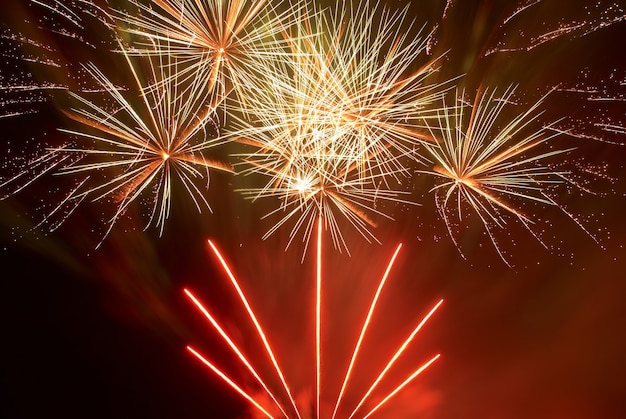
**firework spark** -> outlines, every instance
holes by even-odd
[[[545,97],[523,112],[506,121],[501,115],[505,107],[512,102],[515,88],[508,88],[502,97],[498,98],[495,90],[490,93],[478,93],[471,108],[469,119],[466,115],[466,106],[462,98],[457,97],[455,107],[446,108],[439,121],[439,126],[433,127],[432,133],[442,138],[441,143],[433,145],[427,144],[423,147],[428,151],[435,163],[433,168],[425,172],[444,180],[434,188],[437,204],[452,237],[451,218],[456,211],[459,220],[462,219],[463,206],[468,205],[480,218],[500,256],[506,261],[491,232],[494,227],[503,227],[506,223],[505,214],[511,215],[520,221],[528,228],[533,219],[511,202],[516,200],[529,201],[554,206],[554,201],[547,196],[545,190],[548,185],[563,182],[563,173],[555,172],[543,163],[547,158],[570,151],[566,149],[557,149],[542,152],[540,146],[559,134],[549,131],[549,125],[533,130],[530,125],[542,114],[537,111]]]
[[[186,294],[227,344],[272,400],[274,406],[265,406],[251,395],[218,367],[190,346],[188,348],[193,354],[231,387],[254,405],[261,413],[270,418],[274,417],[271,412],[277,408],[285,418],[301,417],[303,406],[297,406],[292,396],[292,391],[279,364],[268,340],[242,288],[223,257],[213,242],[209,241],[210,247],[222,266],[254,325],[266,351],[282,384],[282,390],[289,399],[290,407],[273,394],[266,383],[262,380],[240,349],[203,304],[194,294],[185,289]],[[322,329],[323,291],[322,228],[323,218],[319,217],[317,224],[317,238],[315,284],[315,367],[315,418],[325,417],[320,401],[323,396],[322,377],[332,376],[324,369],[323,356]],[[333,418],[337,416],[340,403],[345,392],[365,335],[374,314],[376,304],[396,258],[401,248],[400,244],[396,249],[385,270],[366,316],[357,342],[352,353],[348,368],[332,414]],[[440,300],[419,323],[390,359],[348,417],[353,418],[363,406],[385,376],[425,324],[440,306],[444,300]],[[366,418],[372,415],[383,406],[396,394],[440,357],[436,355],[410,374],[404,381],[382,396],[380,402],[360,417]]]
[[[156,0],[149,6],[135,0],[129,1],[140,13],[134,13],[119,11],[115,14],[126,32],[139,38],[134,52],[140,55],[165,56],[178,60],[180,67],[176,77],[181,80],[196,78],[204,80],[210,91],[222,96],[234,89],[240,100],[245,101],[244,87],[251,76],[249,68],[251,61],[265,62],[274,57],[278,34],[286,30],[287,25],[298,13],[298,7],[286,7],[286,11],[281,13],[281,3],[274,4],[264,0],[225,2],[221,0],[207,0],[202,2],[191,0]],[[156,43],[160,48],[153,48]]]
[[[322,214],[332,234],[334,247],[348,250],[335,215],[340,214],[369,241],[375,239],[369,229],[377,225],[370,215],[386,215],[377,209],[376,200],[399,201],[398,186],[410,173],[406,166],[411,159],[420,159],[415,150],[424,142],[432,141],[430,134],[421,124],[424,119],[436,116],[435,105],[445,90],[447,83],[432,82],[436,61],[429,61],[415,70],[416,57],[421,57],[426,46],[425,40],[410,37],[412,23],[406,21],[406,10],[393,13],[387,10],[360,4],[331,12],[315,13],[285,36],[292,52],[282,60],[264,64],[248,93],[251,98],[246,106],[246,113],[252,119],[237,119],[228,133],[239,141],[257,146],[254,151],[239,156],[251,167],[243,173],[258,173],[270,178],[263,188],[251,188],[243,192],[254,198],[277,197],[284,203],[271,214],[281,212],[285,214],[266,235],[270,235],[292,217],[297,218],[290,235],[290,242],[302,229],[305,243],[309,240],[317,215]]]
[[[568,21],[564,18],[555,25],[542,25],[541,33],[527,38],[526,33],[522,34],[515,31],[516,37],[506,41],[500,41],[497,46],[487,49],[484,56],[496,53],[507,53],[525,51],[530,51],[544,44],[563,37],[573,38],[586,36],[595,32],[626,20],[626,12],[623,6],[618,2],[611,3],[607,6],[598,1],[593,5],[584,5],[585,14],[575,19]],[[517,9],[509,16],[503,20],[500,29],[506,28],[521,15],[528,13],[529,9],[545,6],[543,0],[529,0],[524,4],[518,5]],[[508,44],[519,44],[521,40],[527,44],[521,46],[513,46]],[[549,31],[545,30],[544,26],[549,26]],[[539,13],[535,9],[535,14]]]
[[[82,129],[60,129],[78,139],[78,145],[54,148],[30,163],[18,175],[5,183],[14,183],[20,179],[30,178],[20,189],[53,169],[60,174],[78,176],[78,186],[64,202],[74,204],[88,197],[94,200],[106,200],[115,202],[116,209],[109,221],[109,231],[133,201],[147,199],[152,207],[148,226],[155,220],[162,233],[170,208],[173,179],[178,179],[199,210],[210,207],[198,183],[203,180],[208,183],[209,170],[233,171],[229,164],[206,157],[205,152],[221,142],[210,140],[206,127],[217,104],[207,104],[208,93],[202,81],[195,81],[183,88],[165,73],[167,66],[150,62],[151,78],[162,81],[158,85],[158,89],[145,87],[141,79],[139,66],[133,63],[131,57],[125,54],[129,69],[137,85],[131,92],[138,93],[139,101],[134,100],[118,88],[95,65],[86,68],[113,105],[103,106],[71,92],[81,106],[63,113],[82,125]]]
[[[301,138],[295,138],[294,142],[284,144],[290,148],[279,151],[275,148],[272,152],[257,151],[243,156],[245,162],[252,167],[244,173],[260,173],[271,178],[263,188],[250,188],[243,191],[244,195],[253,199],[268,198],[278,199],[281,205],[265,216],[281,215],[279,221],[265,234],[264,238],[268,237],[289,221],[292,217],[297,219],[291,230],[288,247],[301,231],[305,248],[311,237],[316,218],[320,214],[324,217],[335,248],[349,250],[340,228],[340,216],[344,218],[368,241],[377,240],[369,229],[376,226],[373,216],[391,217],[376,207],[376,201],[406,202],[400,198],[402,193],[389,187],[382,174],[360,176],[354,166],[349,167],[329,150],[314,150],[306,151],[299,147]],[[322,134],[318,133],[318,138],[306,146],[315,147],[323,146]],[[288,136],[285,126],[277,126],[276,130]]]

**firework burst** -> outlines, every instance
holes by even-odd
[[[323,296],[322,226],[323,218],[319,216],[317,224],[317,237],[315,285],[315,389],[315,413],[308,416],[304,414],[303,406],[298,406],[292,395],[293,391],[288,384],[270,343],[245,294],[231,269],[215,245],[209,240],[210,247],[221,264],[246,311],[257,333],[282,385],[283,397],[275,395],[238,346],[221,326],[205,305],[190,290],[185,290],[186,295],[210,323],[262,388],[271,401],[266,405],[226,374],[220,368],[191,346],[187,347],[190,352],[232,388],[249,401],[263,416],[272,418],[276,416],[289,418],[316,417],[336,417],[338,413],[350,418],[356,417],[369,418],[429,366],[438,359],[440,355],[435,355],[415,370],[403,381],[381,396],[377,404],[372,404],[367,411],[362,411],[380,383],[429,319],[444,301],[440,299],[419,322],[391,357],[383,369],[378,374],[358,403],[349,414],[341,413],[340,406],[354,369],[365,336],[376,309],[377,303],[402,245],[398,245],[390,260],[384,273],[381,278],[360,330],[358,341],[355,345],[336,400],[332,416],[321,407],[320,401],[323,396],[324,386],[321,378],[333,376],[324,367],[323,325],[322,320]],[[288,404],[280,400],[288,399]]]
[[[272,213],[284,211],[284,215],[267,234],[272,233],[292,217],[297,218],[290,236],[291,241],[299,231],[303,231],[304,241],[308,242],[317,215],[322,213],[332,234],[335,247],[347,250],[335,213],[340,214],[368,240],[376,240],[369,229],[376,225],[371,215],[386,215],[377,208],[376,200],[401,201],[401,182],[410,174],[406,166],[411,159],[419,160],[416,148],[434,139],[423,126],[422,120],[437,116],[435,106],[445,90],[447,83],[429,82],[436,70],[434,61],[430,61],[416,69],[416,58],[424,54],[425,42],[419,38],[410,38],[412,23],[406,21],[406,10],[396,13],[359,4],[330,12],[326,11],[313,14],[285,35],[292,54],[281,60],[264,64],[248,93],[250,99],[245,110],[250,119],[235,119],[227,135],[256,147],[254,151],[239,156],[251,167],[243,173],[259,173],[270,178],[263,188],[250,188],[244,192],[254,198],[274,196],[281,199],[282,205]]]
[[[277,125],[273,130],[266,129],[254,137],[262,142],[250,141],[263,147],[254,152],[241,156],[249,167],[244,173],[259,173],[270,178],[268,182],[263,188],[250,188],[242,191],[245,195],[253,199],[272,197],[280,200],[281,205],[266,216],[282,215],[278,222],[266,233],[265,238],[272,234],[292,218],[296,218],[287,246],[302,232],[302,238],[305,244],[305,253],[317,216],[321,214],[324,218],[336,249],[349,251],[340,227],[340,217],[344,218],[368,241],[377,239],[368,229],[377,225],[372,216],[390,217],[375,207],[378,200],[401,202],[401,193],[388,187],[389,181],[380,173],[362,175],[351,162],[346,161],[346,156],[333,151],[336,140],[327,136],[337,134],[330,132],[317,132],[310,134],[316,138],[303,140],[303,134],[293,132],[288,125]],[[281,149],[263,141],[282,136],[293,139],[283,143]],[[239,141],[248,141],[241,137]]]
[[[149,62],[150,77],[160,83],[147,88],[141,78],[140,68],[125,54],[129,69],[135,80],[140,100],[129,99],[127,95],[94,66],[87,67],[87,71],[92,75],[111,103],[103,106],[76,94],[70,93],[80,106],[63,113],[83,126],[81,130],[60,130],[78,138],[78,145],[54,149],[49,152],[50,156],[70,156],[68,164],[59,163],[54,166],[60,174],[75,175],[82,178],[78,187],[71,194],[67,201],[79,201],[89,197],[93,200],[107,200],[115,203],[117,209],[109,221],[110,229],[132,202],[146,198],[152,207],[148,226],[155,221],[161,232],[170,211],[172,185],[176,177],[199,210],[210,207],[198,183],[204,181],[208,187],[209,170],[232,171],[230,165],[204,156],[206,151],[220,143],[207,138],[210,134],[206,129],[216,104],[207,104],[208,93],[203,83],[195,80],[184,88],[165,72],[166,66]]]
[[[224,96],[234,89],[239,99],[245,101],[244,87],[250,78],[250,63],[254,61],[264,62],[276,58],[278,46],[277,35],[286,30],[288,24],[297,13],[299,7],[284,7],[285,11],[280,13],[281,4],[262,0],[247,1],[243,0],[225,2],[221,0],[154,0],[150,6],[136,0],[130,2],[140,13],[119,11],[115,14],[124,31],[136,37],[134,53],[149,56],[162,56],[177,60],[179,65],[177,79],[184,80],[199,78],[205,82],[209,91],[218,96]]]
[[[435,116],[434,106],[450,82],[435,83],[436,60],[426,61],[418,67],[418,58],[424,56],[425,41],[418,37],[411,37],[413,22],[406,22],[406,10],[393,13],[386,9],[359,5],[316,13],[288,33],[287,40],[292,52],[286,59],[276,63],[263,63],[261,85],[253,90],[252,115],[263,119],[264,125],[273,126],[271,118],[284,119],[282,115],[273,115],[270,104],[281,103],[291,108],[288,126],[300,125],[303,143],[309,141],[315,136],[306,136],[307,132],[334,132],[325,141],[332,138],[335,156],[355,164],[362,174],[372,170],[370,164],[386,172],[394,172],[405,168],[398,163],[398,156],[414,156],[414,149],[422,143],[432,141],[428,132],[414,126],[428,116]]]
[[[455,105],[442,111],[437,126],[431,127],[432,135],[442,139],[438,144],[425,144],[424,148],[435,162],[432,169],[424,172],[443,180],[434,188],[437,205],[452,237],[452,216],[461,221],[464,206],[468,205],[479,217],[501,257],[506,261],[492,234],[495,227],[504,228],[507,216],[512,216],[529,229],[533,219],[516,205],[515,201],[522,201],[553,205],[554,201],[545,194],[549,185],[564,182],[563,173],[552,170],[544,163],[548,158],[565,153],[568,149],[556,149],[543,151],[541,146],[559,134],[549,130],[550,126],[542,126],[538,129],[532,128],[541,114],[538,110],[545,97],[540,99],[525,111],[507,119],[503,114],[504,107],[511,104],[515,88],[508,88],[501,97],[496,96],[496,91],[479,93],[471,106],[466,105],[461,97],[457,97]]]

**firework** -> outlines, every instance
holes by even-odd
[[[511,103],[515,88],[508,88],[501,97],[497,97],[495,90],[478,94],[469,109],[461,97],[457,97],[455,106],[443,109],[438,126],[432,127],[431,132],[442,140],[437,144],[425,144],[424,148],[436,163],[432,169],[424,172],[443,180],[434,189],[437,205],[453,238],[451,223],[455,213],[458,220],[462,219],[463,208],[466,204],[478,215],[500,255],[504,259],[492,233],[495,227],[503,228],[506,224],[506,216],[512,216],[530,229],[531,215],[525,213],[514,203],[518,201],[535,202],[552,206],[555,202],[546,195],[546,188],[550,185],[563,182],[563,173],[552,170],[544,162],[550,157],[562,154],[570,150],[557,148],[553,150],[543,151],[541,146],[559,134],[550,131],[550,126],[542,126],[538,129],[532,128],[541,114],[538,110],[545,97],[540,99],[525,111],[508,119],[502,112]]]
[[[205,152],[220,143],[210,139],[206,127],[217,104],[207,104],[208,93],[202,81],[194,81],[183,88],[165,73],[167,66],[150,62],[150,75],[153,80],[160,80],[156,87],[146,88],[137,65],[125,54],[129,69],[135,80],[137,90],[130,90],[141,100],[135,100],[113,84],[103,73],[93,66],[86,67],[113,105],[102,106],[76,94],[70,94],[81,106],[65,112],[67,116],[81,124],[84,129],[60,130],[79,138],[79,146],[54,149],[49,153],[77,156],[57,170],[61,174],[83,176],[83,184],[72,193],[71,200],[81,200],[88,196],[93,200],[112,200],[116,205],[116,211],[109,221],[109,230],[133,201],[147,199],[151,204],[151,213],[148,225],[155,221],[161,232],[169,215],[173,180],[177,178],[199,210],[210,207],[198,183],[204,181],[208,187],[209,170],[233,171],[229,164],[205,157]]]
[[[271,215],[281,212],[285,214],[267,234],[271,234],[292,217],[297,219],[290,235],[290,244],[299,231],[303,231],[303,241],[308,242],[317,215],[322,214],[332,234],[334,247],[348,250],[336,219],[339,213],[368,241],[376,239],[369,229],[377,225],[371,215],[386,215],[377,208],[377,200],[401,202],[401,182],[410,174],[406,166],[411,159],[419,159],[416,149],[424,142],[433,141],[421,121],[436,116],[434,105],[445,89],[446,83],[429,82],[436,70],[432,60],[415,70],[416,57],[422,56],[426,43],[419,38],[410,38],[412,23],[406,21],[406,10],[396,13],[361,4],[330,12],[314,13],[285,36],[292,52],[282,60],[264,63],[248,93],[250,99],[245,109],[250,119],[234,119],[228,134],[237,140],[255,146],[252,152],[240,155],[250,168],[243,173],[258,173],[269,178],[264,187],[244,190],[245,194],[254,198],[277,197],[283,202]]]
[[[209,91],[223,97],[233,88],[241,101],[245,100],[244,86],[251,77],[250,61],[265,62],[276,57],[277,35],[284,31],[298,11],[298,7],[284,7],[285,11],[281,12],[281,3],[273,4],[265,0],[242,0],[225,2],[221,0],[154,0],[150,6],[136,0],[130,2],[140,13],[134,13],[119,11],[115,14],[124,31],[136,37],[134,53],[141,55],[164,56],[178,61],[180,67],[176,76],[179,80],[199,78],[205,82]]]
[[[215,245],[209,240],[211,248],[221,264],[263,343],[264,348],[282,384],[282,390],[289,400],[289,405],[284,404],[279,397],[275,396],[238,347],[201,302],[192,292],[185,290],[186,294],[227,344],[272,400],[273,406],[265,406],[212,362],[189,345],[188,350],[230,386],[249,401],[266,417],[274,417],[271,412],[279,410],[284,418],[302,417],[303,407],[296,404],[292,396],[292,391],[289,386],[268,340],[243,290],[223,257]],[[317,224],[317,236],[315,286],[315,375],[315,418],[324,417],[320,405],[323,390],[321,378],[333,376],[324,369],[322,336],[323,332],[322,316],[323,304],[323,287],[322,230],[323,218],[319,217]],[[336,416],[357,359],[362,342],[374,314],[377,302],[402,245],[398,245],[381,279],[362,326],[358,341],[352,353],[342,386],[336,401],[332,417]],[[440,300],[418,324],[399,347],[373,382],[348,417],[353,418],[363,407],[370,396],[427,321],[444,301]],[[404,381],[382,396],[381,401],[367,412],[357,417],[367,418],[373,414],[430,365],[438,359],[440,355],[436,355],[411,373]]]
[[[354,166],[349,166],[329,150],[303,150],[305,145],[299,142],[300,138],[295,138],[292,143],[286,143],[289,149],[280,150],[274,149],[273,152],[257,151],[244,156],[244,161],[252,167],[245,173],[260,173],[271,178],[263,188],[250,188],[242,192],[253,199],[268,198],[279,199],[280,205],[265,217],[277,215],[281,217],[265,235],[266,238],[288,222],[292,217],[297,219],[291,230],[287,247],[302,231],[302,239],[305,243],[305,253],[317,216],[321,214],[325,219],[335,248],[349,250],[340,228],[340,216],[348,221],[350,225],[369,241],[376,239],[369,229],[377,225],[372,216],[390,217],[376,207],[376,202],[380,200],[403,202],[401,192],[391,189],[382,174],[373,174],[366,177],[359,174]],[[284,126],[277,126],[275,131],[279,131],[284,135],[291,135]],[[322,146],[323,139],[319,138],[307,146]]]

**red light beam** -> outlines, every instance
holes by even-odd
[[[316,283],[316,314],[315,312],[316,320],[316,411],[317,419],[320,419],[320,409],[321,369],[321,278],[322,278],[321,274],[322,264],[321,260],[322,254],[322,216],[318,215],[317,242],[317,260]]]
[[[250,318],[254,324],[259,335],[276,371],[287,394],[298,418],[301,419],[299,411],[292,396],[291,392],[269,343],[263,330],[237,281],[229,267],[219,251],[212,241],[208,240],[209,244],[222,265],[237,293],[245,307]]]
[[[407,385],[422,372],[427,368],[435,361],[440,357],[439,353],[426,363],[420,367],[409,376],[404,382],[399,385],[390,393],[375,407],[362,418],[367,419],[390,399]]]
[[[439,301],[422,320],[412,332],[396,352],[379,375],[358,404],[349,417],[349,419],[352,419],[355,414],[374,390],[395,362],[405,350],[406,348],[416,335],[445,300],[441,299]],[[424,369],[434,361],[434,359],[429,362],[420,371]],[[440,355],[437,355],[436,359]]]
[[[322,252],[323,216],[318,213],[317,230],[315,297],[315,356],[316,360],[315,383],[316,389],[315,414],[307,413],[307,417],[321,418],[325,412],[321,412],[322,338]],[[297,417],[301,419],[300,413],[268,340],[242,289],[222,255],[212,241],[208,240],[209,244],[230,280],[255,327],[257,332],[290,400]],[[371,302],[348,366],[334,408],[332,419],[338,415],[339,407],[348,384],[366,333],[373,318],[378,301],[402,246],[399,244],[389,261],[385,271],[380,280]],[[240,350],[207,309],[189,290],[185,289],[185,293],[208,320],[263,388],[287,419],[296,417],[284,410],[285,405],[279,402]],[[349,416],[349,419],[354,417],[389,371],[430,318],[443,303],[441,298],[421,320],[399,347]],[[363,419],[370,417],[435,361],[439,358],[438,354],[422,365],[389,393],[371,410],[365,416],[359,415]],[[272,417],[263,407],[216,367],[188,346],[190,351],[234,389],[252,403],[268,417]]]
[[[189,297],[196,306],[206,317],[214,328],[226,342],[228,345],[259,383],[274,402],[286,418],[289,417],[275,397],[250,363],[240,350],[201,302],[188,290],[184,289],[185,294]]]
[[[363,325],[356,345],[351,358],[336,404],[333,412],[332,419],[334,419],[338,410],[341,401],[353,368],[364,337],[374,312],[374,310],[383,287],[388,277],[395,260],[402,246],[401,242],[397,247],[392,257],[389,262],[385,272],[381,279]]]
[[[226,375],[222,372],[204,357],[189,346],[187,346],[187,349],[216,374],[232,387],[232,388],[249,401],[269,418],[274,419],[272,415],[265,410],[262,406],[243,390]]]

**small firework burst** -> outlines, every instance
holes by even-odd
[[[195,80],[184,88],[166,73],[167,66],[150,62],[150,77],[160,82],[147,88],[141,78],[139,66],[133,63],[132,58],[125,54],[129,69],[136,82],[135,89],[129,89],[141,100],[133,100],[132,95],[116,86],[95,66],[88,66],[87,71],[93,76],[109,103],[102,105],[73,93],[70,94],[79,104],[76,108],[63,112],[70,118],[78,122],[82,129],[61,129],[76,138],[76,145],[53,149],[43,161],[58,161],[60,156],[69,156],[68,163],[59,162],[53,166],[60,174],[76,176],[82,180],[67,200],[76,202],[85,199],[114,201],[116,209],[109,221],[110,229],[133,201],[147,199],[151,204],[149,226],[155,219],[161,233],[170,211],[171,191],[174,177],[178,179],[199,210],[210,207],[199,185],[203,181],[208,185],[209,170],[233,171],[229,164],[207,157],[206,151],[220,143],[207,138],[211,135],[206,129],[216,105],[207,102],[208,93],[202,81]],[[40,159],[34,162],[40,164]]]
[[[554,201],[545,194],[548,185],[564,182],[563,173],[552,170],[545,162],[548,158],[565,153],[570,150],[558,148],[549,151],[541,146],[557,135],[546,126],[534,128],[541,113],[538,109],[545,97],[540,99],[525,111],[510,118],[503,114],[504,107],[510,105],[515,89],[511,87],[499,98],[496,91],[478,93],[472,105],[467,105],[462,97],[457,97],[455,105],[444,109],[440,116],[438,125],[431,127],[432,135],[442,140],[436,144],[425,144],[424,148],[435,163],[431,170],[422,171],[443,180],[434,188],[436,203],[452,237],[451,224],[453,217],[461,221],[464,206],[468,205],[480,218],[497,250],[500,251],[492,233],[494,227],[504,228],[507,216],[512,216],[528,228],[533,221],[532,216],[523,212],[515,203],[521,201],[553,205]]]
[[[276,4],[263,0],[245,1],[241,0],[225,2],[221,0],[196,1],[192,0],[154,0],[150,6],[136,0],[130,2],[139,13],[119,11],[114,14],[124,31],[136,37],[134,54],[152,56],[162,56],[177,60],[179,65],[176,76],[177,80],[202,79],[208,90],[218,96],[226,96],[232,89],[237,93],[239,100],[245,101],[245,86],[250,78],[250,63],[255,61],[264,62],[275,58],[279,43],[277,35],[284,31],[298,13],[298,7],[282,7],[280,1]]]

